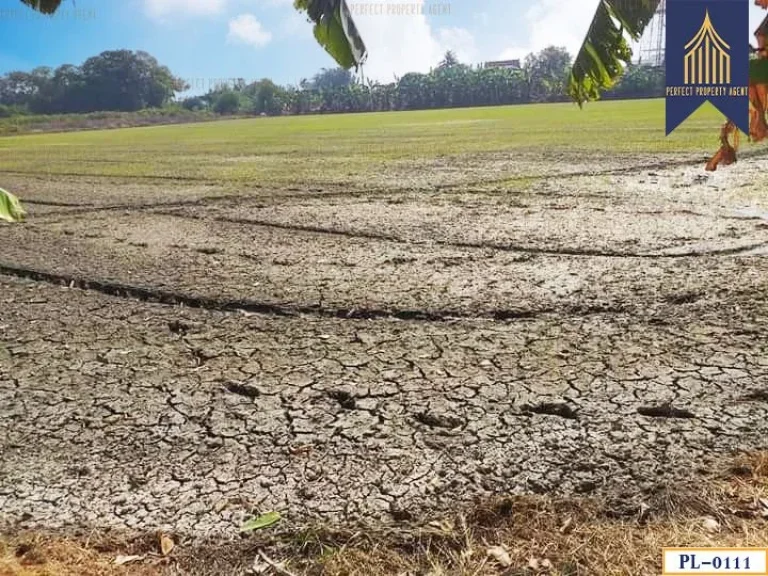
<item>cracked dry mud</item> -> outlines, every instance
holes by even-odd
[[[600,176],[542,177],[525,186],[496,184],[441,189],[344,191],[219,190],[214,187],[119,181],[82,186],[88,179],[64,181],[58,204],[32,194],[47,185],[18,176],[33,213],[28,224],[0,228],[0,526],[169,528],[196,536],[235,533],[243,519],[255,511],[280,510],[291,523],[396,522],[495,493],[591,494],[633,505],[671,482],[688,478],[731,450],[765,448],[768,425],[768,204],[751,186],[760,158],[705,176],[698,164],[651,170],[627,166],[619,173]],[[146,203],[167,186],[164,202]]]

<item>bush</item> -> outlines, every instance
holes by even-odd
[[[227,91],[221,93],[216,100],[213,107],[214,111],[219,114],[233,114],[239,111],[241,106],[241,98],[239,94],[233,91]]]
[[[4,105],[0,104],[0,118],[9,118],[17,116],[27,115],[28,111],[22,107],[10,105]]]

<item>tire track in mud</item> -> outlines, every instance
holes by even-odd
[[[320,226],[291,224],[248,218],[236,218],[221,216],[202,216],[163,210],[152,210],[155,214],[190,220],[221,222],[232,224],[263,227],[289,231],[305,232],[350,238],[384,241],[408,245],[419,244],[453,248],[489,250],[547,256],[601,257],[608,258],[632,258],[651,259],[682,258],[737,255],[768,247],[768,240],[747,245],[711,250],[690,250],[682,252],[643,253],[583,248],[545,248],[512,244],[502,244],[487,242],[468,242],[441,240],[419,241],[410,240],[394,235],[329,228]]]
[[[532,318],[554,314],[572,316],[587,316],[599,314],[620,314],[630,312],[625,307],[610,305],[579,305],[533,309],[493,309],[484,314],[474,314],[458,310],[433,311],[413,309],[350,307],[329,307],[271,303],[258,301],[252,299],[228,300],[136,285],[21,267],[0,263],[0,275],[13,277],[100,293],[114,297],[173,306],[181,306],[212,311],[250,313],[281,317],[294,317],[306,315],[322,318],[331,318],[355,320],[397,320],[431,322],[448,322],[458,320],[487,320],[508,321]]]
[[[0,170],[0,174],[27,176],[61,177],[98,178],[105,178],[131,180],[151,180],[172,181],[195,182],[213,184],[220,184],[219,180],[195,176],[179,175],[132,175],[128,176],[116,174],[84,173],[62,171],[60,172],[48,172],[17,170]]]
[[[160,208],[167,208],[197,206],[204,206],[208,204],[228,200],[243,200],[254,199],[249,195],[218,194],[189,200],[180,200],[169,202],[162,202],[150,204],[111,204],[101,205],[94,203],[74,203],[27,199],[22,199],[22,203],[32,205],[73,208],[64,212],[48,212],[37,217],[34,219],[49,223],[48,216],[65,216],[74,214],[93,213],[124,210],[129,211],[145,211]]]

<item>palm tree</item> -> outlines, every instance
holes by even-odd
[[[314,23],[313,33],[319,44],[344,68],[359,67],[367,56],[366,47],[357,29],[345,0],[293,0],[296,9],[307,14],[308,18]],[[12,222],[23,220],[25,213],[18,199],[10,193],[0,188],[0,219]],[[54,14],[61,4],[63,0],[21,0],[22,3],[44,14]]]

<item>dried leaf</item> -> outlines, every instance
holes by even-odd
[[[453,533],[454,527],[450,522],[446,520],[440,521],[432,521],[428,523],[428,526],[446,534]]]
[[[487,551],[488,556],[492,557],[497,563],[503,567],[510,567],[512,564],[512,560],[507,550],[502,546],[491,546]]]
[[[114,563],[116,565],[123,565],[128,564],[133,562],[137,562],[141,561],[145,559],[144,555],[138,556],[140,555],[119,555],[115,558]]]
[[[251,572],[255,575],[259,575],[268,574],[271,570],[270,565],[262,560],[257,556],[254,560],[251,568]]]
[[[174,549],[175,545],[174,541],[166,534],[160,534],[160,547],[162,555],[166,556]]]
[[[247,532],[268,527],[278,522],[281,518],[279,513],[273,511],[247,521],[240,529],[241,532]]]
[[[570,533],[573,529],[573,519],[572,517],[568,517],[559,529],[560,534],[565,534]]]

